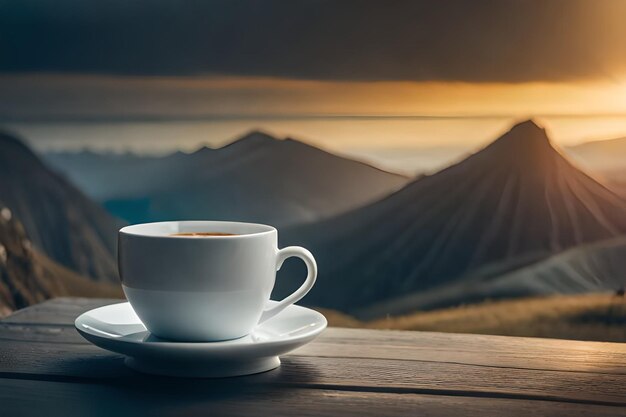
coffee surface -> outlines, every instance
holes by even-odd
[[[194,237],[218,236],[235,236],[237,235],[232,233],[212,232],[185,232],[183,233],[178,233],[170,234],[170,236],[175,236]]]

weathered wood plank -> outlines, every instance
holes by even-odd
[[[549,400],[554,403],[583,403],[601,405],[626,405],[626,348],[620,344],[470,335],[330,328],[315,342],[285,357],[281,368],[264,374],[230,380],[193,382],[209,391],[235,384],[237,393],[243,386],[276,390],[296,388],[308,392],[335,391],[358,393],[365,399],[375,395],[425,396],[436,394],[444,399],[467,397],[473,401],[483,397],[510,399],[511,404],[529,400],[531,404]],[[165,379],[141,376],[123,366],[122,357],[99,349],[83,340],[72,327],[76,315],[95,307],[111,303],[117,300],[57,299],[18,312],[0,323],[0,377],[5,380],[30,379],[29,383],[63,383],[67,385],[92,386],[115,384],[149,386]],[[625,410],[610,408],[611,413],[621,413]],[[567,414],[578,413],[578,408]]]
[[[74,297],[61,297],[53,299],[16,311],[12,314],[4,318],[1,322],[10,323],[24,323],[55,324],[70,325],[79,314],[94,308],[118,302],[122,302],[125,300],[117,299],[98,299]]]
[[[529,369],[626,374],[626,344],[554,340],[548,339],[420,332],[366,330],[362,329],[328,329],[312,344],[306,346],[297,351],[297,355],[412,360],[439,362],[451,362],[474,365]],[[0,339],[44,341],[52,343],[87,343],[73,330],[73,321],[77,315],[97,306],[112,303],[116,300],[98,300],[65,298],[52,300],[24,310],[0,323]],[[20,326],[34,321],[48,323],[43,326]]]
[[[0,379],[0,399],[3,415],[28,416],[41,416],[44,409],[47,416],[102,416],[149,415],[153,416],[194,415],[241,416],[258,415],[285,416],[355,416],[359,417],[376,416],[452,416],[461,415],[469,417],[498,416],[554,416],[585,417],[593,415],[612,417],[625,415],[625,410],[617,407],[560,403],[556,402],[407,394],[397,394],[283,387],[279,389],[265,387],[241,388],[206,386],[202,381],[161,380],[149,386],[138,384],[113,384],[103,385],[8,379]]]
[[[460,339],[456,337],[465,335],[442,335],[434,333],[405,332],[407,337],[397,340],[386,337],[388,332],[329,328],[313,343],[296,350],[293,354],[300,356],[387,359],[396,359],[429,362],[450,362],[470,365],[512,368],[586,372],[626,375],[626,353],[612,351],[613,346],[594,342],[590,344],[576,342],[562,341],[560,348],[534,344],[534,340],[512,343],[505,337],[492,340],[476,340],[470,335],[468,341],[464,336]],[[90,344],[76,332],[73,326],[8,324],[0,322],[0,340],[20,342],[38,342],[56,344]]]
[[[339,387],[343,389],[401,393],[427,393],[431,394],[502,397],[524,399],[545,399],[568,402],[586,402],[596,404],[626,404],[626,377],[621,375],[502,368],[441,362],[428,362],[396,360],[300,356],[296,354],[283,357],[283,366],[275,371],[238,379],[239,383],[262,384],[335,389]],[[131,379],[150,380],[127,369],[123,364],[121,356],[104,351],[94,346],[82,344],[52,344],[32,342],[27,343],[1,341],[0,346],[0,377],[43,379],[74,382]]]

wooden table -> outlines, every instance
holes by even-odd
[[[116,301],[66,298],[49,301],[20,311],[0,322],[0,416],[43,416],[142,415],[283,416],[334,416],[338,415],[371,416],[626,416],[626,345],[620,344],[474,335],[330,328],[313,343],[284,357],[281,368],[253,376],[212,380],[199,380],[144,376],[126,368],[120,355],[107,352],[87,343],[72,326],[75,317],[86,310]]]

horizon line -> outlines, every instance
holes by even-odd
[[[327,119],[342,120],[464,120],[472,119],[479,120],[512,119],[525,120],[537,118],[585,119],[602,118],[626,118],[626,112],[605,112],[601,113],[559,113],[477,114],[450,114],[446,115],[434,114],[227,114],[181,115],[123,115],[101,116],[85,116],[57,115],[16,117],[0,115],[0,123],[96,123],[159,122],[194,121],[235,121],[258,120],[323,120]]]

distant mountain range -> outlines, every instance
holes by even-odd
[[[616,289],[623,286],[626,254],[626,201],[602,183],[601,176],[591,178],[553,147],[544,130],[530,120],[517,125],[482,150],[437,173],[412,180],[319,149],[291,139],[280,140],[257,131],[219,149],[203,148],[189,155],[180,152],[164,157],[143,157],[131,154],[57,153],[45,155],[49,162],[117,214],[133,222],[183,218],[233,219],[265,222],[281,226],[281,245],[294,244],[310,248],[318,260],[320,277],[304,303],[349,312],[363,319],[496,298]],[[56,295],[115,293],[119,288],[94,281],[116,281],[115,246],[119,222],[59,174],[48,168],[20,139],[8,134],[0,134],[0,259],[0,313]],[[274,297],[279,298],[295,286],[304,272],[298,262],[289,260],[280,272]],[[617,141],[600,146],[603,152],[621,152]]]
[[[587,142],[576,146],[568,147],[568,154],[578,163],[584,167],[592,170],[599,177],[604,179],[608,185],[626,199],[626,138],[617,138],[615,139]]]
[[[617,237],[626,232],[626,201],[574,166],[551,144],[544,130],[530,120],[517,125],[485,148],[464,160],[435,174],[418,179],[383,200],[314,225],[292,228],[283,233],[283,244],[303,244],[315,253],[321,272],[316,286],[305,300],[307,304],[355,312],[381,302],[414,293],[453,285],[479,271],[491,268],[500,275],[576,246]],[[279,277],[276,295],[280,296],[294,285]],[[288,275],[296,276],[298,267],[287,265]]]
[[[408,182],[408,178],[380,170],[364,163],[340,157],[293,139],[280,140],[256,130],[219,149],[203,148],[191,154],[177,153],[163,157],[141,157],[134,155],[109,155],[86,152],[76,153],[51,153],[45,155],[46,159],[93,197],[103,202],[110,212],[130,222],[156,221],[174,219],[206,219],[239,220],[269,223],[279,226],[319,220],[372,202],[398,189]]]
[[[121,297],[121,292],[119,286],[91,281],[66,268],[59,265],[40,252],[33,246],[22,225],[9,208],[4,205],[0,204],[0,318],[13,311],[55,296],[70,295],[80,296]]]
[[[609,171],[626,169],[626,138],[614,138],[616,139],[594,141],[586,142],[575,146],[571,146],[567,148],[568,155],[586,167],[598,171]]]
[[[101,281],[117,281],[117,270],[115,258],[117,231],[122,223],[111,216],[101,207],[93,202],[68,181],[48,168],[19,138],[6,133],[0,133],[0,199],[22,223],[26,234],[35,246],[56,262],[81,274]]]

